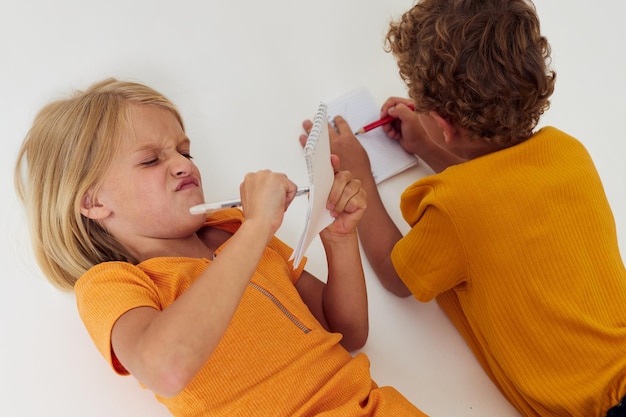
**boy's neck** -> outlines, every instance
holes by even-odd
[[[450,152],[459,157],[465,160],[470,160],[496,152],[510,147],[516,144],[512,142],[500,143],[492,142],[482,138],[476,139],[471,139],[465,134],[460,134],[455,136],[454,140],[449,143],[447,147]]]

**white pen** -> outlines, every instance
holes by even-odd
[[[193,206],[189,209],[191,214],[203,214],[212,211],[228,208],[241,207],[241,200],[237,199],[233,199],[217,202],[200,204],[200,205]],[[301,195],[308,194],[310,189],[309,187],[299,187],[296,191],[295,197]]]

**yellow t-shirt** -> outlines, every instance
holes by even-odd
[[[369,360],[362,353],[353,358],[339,343],[341,335],[327,332],[314,317],[301,299],[294,285],[303,270],[304,263],[294,270],[288,259],[292,250],[275,237],[269,244],[225,334],[206,364],[182,392],[173,398],[156,397],[166,405],[174,416],[196,417],[217,416],[311,416],[322,413],[326,416],[425,416],[392,387],[378,388],[369,375]],[[115,321],[128,310],[140,306],[149,306],[161,311],[177,299],[212,261],[205,259],[164,257],[151,259],[137,265],[121,262],[107,262],[94,267],[78,280],[75,289],[79,313],[97,348],[119,374],[128,374],[111,349],[110,334]],[[243,218],[240,210],[232,209],[216,213],[207,219],[207,225],[235,233]]]
[[[402,214],[413,229],[394,247],[391,257],[398,274],[418,300],[427,301],[436,297],[439,304],[463,336],[490,377],[514,406],[526,416],[602,416],[626,394],[626,272],[619,251],[614,220],[599,177],[588,153],[579,141],[549,126],[521,144],[448,168],[441,173],[421,179],[406,189],[401,198]]]

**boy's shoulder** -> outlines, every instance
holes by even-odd
[[[518,182],[533,176],[552,171],[562,171],[566,166],[581,168],[585,167],[592,168],[593,164],[588,152],[582,143],[574,137],[552,126],[547,126],[538,130],[528,139],[511,146],[483,155],[459,164],[450,166],[440,173],[425,177],[414,183],[410,188],[416,189],[421,187],[435,191],[440,195],[446,192],[457,194],[472,193],[488,184],[498,185]]]
[[[585,147],[579,140],[565,132],[553,126],[545,126],[534,132],[532,136],[525,140],[514,144],[510,146],[495,150],[493,152],[469,161],[468,162],[476,161],[488,163],[493,163],[502,158],[509,162],[513,159],[539,158],[541,159],[547,156],[558,157],[556,156],[565,157],[572,153],[587,153]]]

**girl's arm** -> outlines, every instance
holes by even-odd
[[[113,350],[123,366],[143,384],[159,395],[172,396],[180,392],[192,379],[208,359],[225,333],[248,283],[256,268],[266,246],[282,222],[284,211],[295,195],[296,186],[283,175],[264,171],[253,174],[248,174],[241,188],[241,195],[244,206],[245,220],[239,229],[230,239],[229,243],[191,286],[173,303],[162,311],[147,307],[133,309],[121,316],[113,327],[111,337]]]
[[[356,227],[366,209],[366,195],[358,180],[354,180],[349,172],[343,171],[335,174],[335,181],[328,202],[328,207],[335,218],[334,222],[319,234],[325,249],[328,265],[328,276],[326,285],[305,271],[295,285],[301,296],[312,312],[328,330],[344,334],[341,344],[349,350],[354,350],[363,346],[367,340],[369,328],[367,295],[363,270],[360,255]],[[333,167],[338,167],[338,158],[333,154]]]

